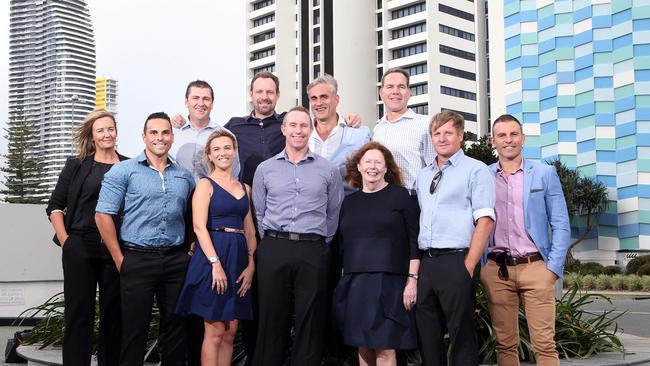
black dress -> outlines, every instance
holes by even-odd
[[[343,334],[344,342],[349,345],[377,349],[410,349],[416,347],[415,323],[413,313],[406,310],[403,304],[403,293],[406,283],[410,259],[419,259],[419,251],[417,246],[418,224],[417,206],[404,188],[390,184],[381,190],[373,193],[365,193],[360,190],[346,197],[341,207],[338,237],[342,249],[344,274],[335,290],[333,305],[333,319]]]

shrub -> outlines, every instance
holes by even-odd
[[[592,262],[587,262],[589,263],[582,263],[579,270],[581,274],[586,275],[592,275],[596,276],[602,274],[604,268],[601,264]]]
[[[576,273],[566,273],[564,277],[563,278],[563,287],[565,288],[569,288],[579,283],[580,281],[580,274]]]
[[[581,263],[578,259],[574,259],[571,261],[567,261],[566,266],[565,264],[564,270],[567,272],[573,273],[577,273],[580,271]]]
[[[612,290],[624,290],[625,288],[625,276],[621,275],[614,275],[610,280],[610,286]]]
[[[640,276],[646,276],[650,275],[650,263],[647,263],[640,266],[638,272],[636,273]]]
[[[610,275],[622,274],[622,272],[623,272],[621,267],[614,265],[610,265],[612,266],[607,266],[603,268],[603,274]]]
[[[605,274],[601,274],[596,277],[595,284],[595,289],[600,290],[605,290],[611,288],[611,276]]]
[[[588,274],[590,275],[584,275],[582,278],[580,285],[581,289],[586,290],[593,290],[595,287],[595,282],[596,278],[594,275]]]
[[[627,274],[637,274],[637,273],[639,269],[643,264],[650,263],[650,255],[645,255],[641,256],[638,256],[634,258],[627,264],[626,271]]]
[[[642,288],[641,279],[638,275],[628,275],[627,277],[626,275],[625,283],[627,290],[632,291],[636,291],[641,289]]]
[[[642,290],[645,291],[650,291],[650,276],[645,276],[641,277]]]

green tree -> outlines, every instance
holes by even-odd
[[[44,203],[45,192],[42,186],[43,181],[42,173],[44,165],[41,155],[38,150],[38,127],[27,121],[20,109],[10,117],[8,127],[4,129],[8,134],[4,136],[8,142],[8,150],[6,154],[2,155],[5,160],[5,165],[0,168],[6,175],[5,188],[0,191],[5,196],[4,201],[8,203],[31,204]]]
[[[607,188],[603,183],[596,180],[594,178],[581,176],[577,171],[569,168],[558,159],[546,162],[556,168],[561,184],[566,202],[570,220],[576,217],[585,217],[585,228],[578,228],[578,237],[570,244],[566,261],[567,266],[574,263],[573,253],[573,249],[589,235],[597,225],[599,216],[606,209],[608,202]]]
[[[470,146],[464,149],[466,155],[481,161],[487,165],[493,164],[498,161],[498,159],[494,152],[490,139],[488,135],[484,135],[476,142]],[[465,146],[465,142],[463,142],[463,146]]]

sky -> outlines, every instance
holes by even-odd
[[[184,95],[187,83],[198,78],[211,83],[215,93],[215,102],[211,116],[218,121],[225,121],[231,116],[239,116],[247,113],[246,93],[247,89],[246,68],[245,1],[181,0],[87,0],[94,29],[96,53],[97,76],[118,79],[118,149],[122,154],[134,157],[144,148],[141,137],[143,123],[147,115],[161,110],[172,116],[177,113],[188,114],[184,104]],[[8,116],[7,98],[8,78],[9,1],[2,1],[6,11],[0,11],[0,73],[0,127],[6,127]],[[5,131],[1,130],[0,153],[6,153]]]

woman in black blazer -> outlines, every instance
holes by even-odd
[[[90,113],[76,132],[73,139],[77,152],[76,156],[68,158],[48,203],[46,212],[56,233],[53,241],[62,247],[62,257],[64,277],[65,326],[63,348],[63,362],[66,366],[90,364],[93,335],[96,289],[99,283],[100,321],[98,344],[98,362],[100,366],[118,364],[119,360],[121,333],[121,324],[119,275],[109,253],[103,244],[94,219],[95,209],[104,174],[116,163],[127,158],[117,153],[115,147],[117,131],[114,115],[102,109]]]

